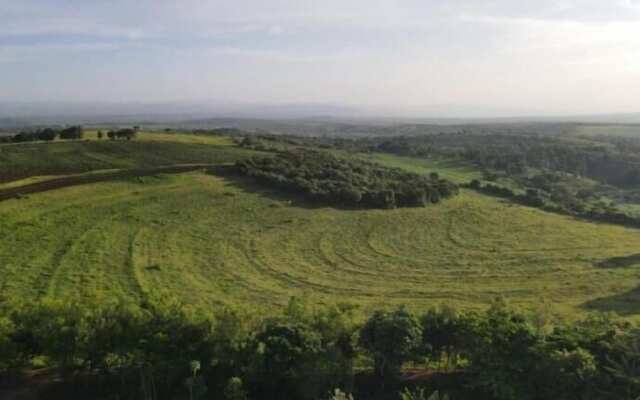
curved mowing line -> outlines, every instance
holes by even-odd
[[[41,271],[38,277],[33,284],[33,286],[40,297],[43,297],[52,293],[52,286],[53,280],[59,269],[62,262],[62,260],[69,250],[73,245],[73,240],[70,239],[64,242],[63,246],[54,252],[52,256],[49,269],[46,271]]]
[[[136,264],[136,246],[139,242],[140,235],[146,230],[138,228],[134,234],[130,236],[128,243],[127,271],[130,271],[135,290],[138,293],[140,300],[149,299],[149,291],[146,287],[144,278],[142,275],[140,270]]]
[[[38,285],[46,284],[49,268],[58,266],[49,292],[55,296],[89,295],[96,286],[109,295],[121,293],[140,301],[150,296],[170,294],[186,302],[206,304],[242,302],[261,307],[282,307],[290,296],[301,296],[323,302],[348,300],[363,305],[408,303],[419,308],[438,300],[461,301],[474,304],[485,303],[498,294],[505,294],[531,305],[537,296],[550,296],[570,305],[607,292],[624,271],[601,272],[590,267],[589,255],[613,256],[640,243],[640,237],[618,228],[590,230],[555,219],[533,220],[538,214],[511,214],[487,201],[470,197],[440,208],[391,212],[349,212],[330,209],[273,207],[273,200],[251,192],[243,192],[213,175],[187,174],[138,186],[128,183],[106,184],[95,192],[91,189],[56,193],[7,205],[7,210],[26,210],[1,227],[20,229],[17,221],[27,216],[36,222],[42,213],[46,219],[22,237],[37,237],[47,230],[45,238],[59,260],[47,265],[52,253],[40,252],[29,275],[8,288],[13,293],[31,293],[35,286],[28,284],[38,278]],[[17,275],[30,260],[8,247],[0,247],[0,254],[7,254],[16,268],[8,268],[11,275]],[[57,236],[49,230],[64,222],[70,225]],[[565,250],[556,245],[561,237],[571,238]],[[550,233],[537,242],[542,223]],[[506,229],[501,225],[505,217],[513,217],[513,224]],[[95,272],[84,265],[98,262]],[[588,247],[592,244],[606,246],[605,250]],[[530,249],[537,244],[548,249]],[[88,290],[80,286],[89,281]],[[146,269],[157,264],[158,270]],[[91,226],[89,218],[98,222]]]

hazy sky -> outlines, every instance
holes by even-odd
[[[290,103],[324,103],[376,108],[417,115],[426,110],[453,108],[499,114],[640,112],[640,0],[558,0],[434,1],[426,0],[388,1],[366,0],[170,0],[0,0],[0,100],[15,100],[143,102],[204,101],[275,104]]]

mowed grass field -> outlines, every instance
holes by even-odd
[[[4,298],[128,299],[138,301],[151,297],[174,297],[184,302],[206,306],[237,304],[267,311],[284,306],[292,295],[302,297],[313,303],[351,302],[366,310],[403,304],[416,310],[443,303],[468,308],[484,307],[499,295],[516,305],[533,310],[541,308],[560,315],[573,316],[592,310],[613,310],[632,317],[640,312],[636,289],[640,284],[640,268],[628,263],[618,268],[603,268],[602,263],[640,253],[640,230],[585,222],[503,202],[469,191],[439,205],[425,208],[389,210],[341,210],[325,207],[313,207],[254,186],[240,178],[221,177],[203,170],[188,173],[140,177],[64,188],[0,202],[0,292]]]
[[[131,141],[112,141],[107,139],[95,140],[94,132],[87,132],[87,140],[75,141],[57,141],[50,143],[25,143],[0,145],[0,185],[16,185],[26,183],[32,183],[47,177],[91,172],[101,170],[143,168],[192,163],[219,163],[232,162],[241,157],[246,157],[250,152],[236,147],[230,139],[223,137],[199,135],[155,133],[141,132],[138,139]],[[25,178],[26,182],[15,182]]]

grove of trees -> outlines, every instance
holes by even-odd
[[[428,177],[355,159],[340,158],[327,152],[301,149],[278,152],[275,157],[256,157],[236,162],[237,171],[252,178],[257,182],[287,192],[301,194],[318,203],[352,207],[371,208],[421,207],[431,203],[435,203],[459,193],[455,183],[439,178],[436,173]]]
[[[134,129],[129,128],[125,128],[123,129],[115,130],[111,130],[107,132],[107,137],[112,140],[122,139],[131,140],[135,138],[136,138],[138,130],[134,128]]]
[[[57,138],[65,140],[83,139],[84,131],[81,126],[72,126],[60,129],[54,128],[46,128],[28,131],[23,131],[13,136],[8,136],[0,137],[0,143],[9,143],[13,142],[15,143],[35,141],[52,141]]]
[[[623,187],[632,187],[640,185],[640,157],[637,152],[640,147],[640,139],[608,137],[584,139],[534,135],[513,135],[501,133],[471,133],[462,132],[454,133],[414,136],[362,138],[354,140],[344,139],[307,139],[309,143],[322,144],[353,151],[390,153],[403,156],[456,158],[468,161],[483,169],[502,171],[512,175],[524,174],[529,168],[567,173],[596,180],[602,183]]]
[[[72,126],[65,128],[47,128],[31,130],[26,130],[12,136],[0,136],[0,143],[16,143],[38,141],[52,141],[56,139],[65,140],[76,140],[84,138],[84,129],[80,126]],[[106,132],[106,136],[113,141],[118,139],[129,140],[135,139],[139,130],[138,126],[133,128],[125,128]],[[97,138],[102,139],[105,134],[103,131],[97,131]]]
[[[541,324],[539,318],[517,312],[498,300],[486,312],[460,311],[446,307],[432,308],[419,316],[403,308],[375,312],[364,319],[354,307],[346,304],[313,308],[293,297],[283,313],[269,317],[259,316],[245,310],[223,307],[210,310],[194,309],[170,302],[147,302],[141,307],[118,302],[103,304],[47,301],[25,305],[0,305],[0,383],[10,378],[13,372],[31,366],[35,360],[59,371],[64,383],[64,398],[171,400],[178,399],[312,400],[329,398],[336,388],[362,399],[394,398],[403,384],[398,380],[407,365],[451,377],[445,382],[425,381],[429,391],[437,390],[454,400],[636,400],[640,393],[640,330],[636,325],[604,315],[596,315],[571,323],[559,323],[553,326]],[[356,378],[368,369],[373,371],[374,380],[363,381]],[[415,399],[414,392],[404,392],[403,398]]]

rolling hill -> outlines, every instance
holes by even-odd
[[[500,295],[527,309],[545,308],[556,314],[575,315],[593,309],[618,312],[631,316],[640,312],[636,299],[640,276],[633,257],[640,247],[640,230],[585,222],[516,205],[464,189],[459,196],[436,206],[390,210],[345,210],[316,206],[256,186],[241,177],[224,175],[207,166],[224,163],[252,154],[220,138],[211,139],[194,136],[146,134],[139,142],[83,142],[0,146],[0,166],[26,171],[31,167],[39,175],[56,162],[58,153],[65,168],[52,168],[56,175],[117,168],[208,162],[190,171],[161,171],[140,175],[118,175],[110,179],[21,196],[0,202],[0,291],[5,298],[123,298],[138,302],[152,296],[175,297],[185,302],[204,305],[227,304],[247,305],[267,310],[284,306],[291,296],[303,297],[314,303],[351,302],[368,309],[403,304],[418,309],[441,303],[478,309]],[[462,179],[473,171],[440,163],[419,166],[415,160],[373,156],[381,161],[416,172],[438,166],[443,175]],[[14,188],[35,181],[31,178],[9,184]],[[30,166],[25,160],[55,160]],[[629,263],[610,262],[629,259]]]

